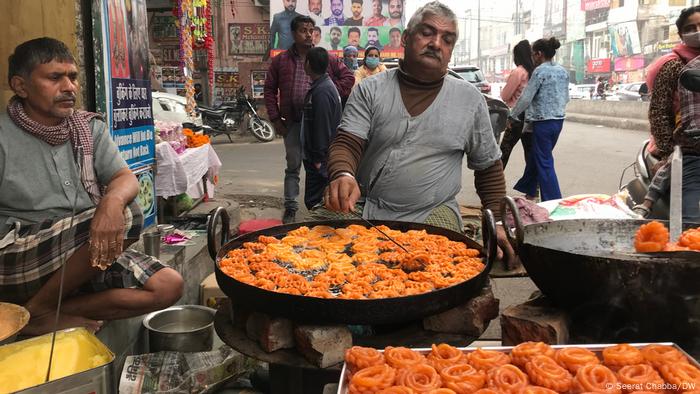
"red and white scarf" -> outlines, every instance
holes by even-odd
[[[102,196],[102,188],[98,183],[95,175],[93,161],[93,146],[92,133],[89,124],[90,120],[100,114],[77,110],[57,126],[46,126],[31,119],[25,111],[21,101],[18,97],[14,95],[7,106],[7,113],[14,123],[23,130],[53,146],[60,145],[70,141],[76,161],[79,165],[81,182],[94,204],[98,204]]]

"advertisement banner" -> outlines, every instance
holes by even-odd
[[[400,38],[406,23],[404,13],[404,0],[364,0],[362,4],[348,0],[312,0],[306,1],[270,0],[270,36],[268,45],[271,50],[270,56],[274,56],[291,47],[293,40],[290,23],[292,19],[298,15],[307,15],[316,21],[316,28],[313,36],[314,44],[331,51],[341,51],[347,45],[357,46],[362,57],[364,48],[371,45],[380,49],[382,58],[403,58],[403,49],[400,44]]]
[[[143,28],[148,25],[146,0],[93,0],[95,30],[99,30],[95,42],[96,63],[101,79],[97,80],[96,94],[98,109],[105,113],[112,137],[115,141],[122,156],[132,170],[141,174],[150,173],[152,178],[153,171],[152,167],[155,161],[155,146],[149,62],[149,46],[148,29]],[[148,201],[148,206],[140,205],[144,212],[145,227],[155,223],[155,191],[153,182],[143,182],[139,179],[141,185],[137,199],[140,203]],[[164,37],[171,33],[163,33]]]
[[[581,0],[581,10],[586,11],[597,10],[595,9],[609,8],[610,6],[611,1],[609,0]]]
[[[611,49],[615,57],[623,57],[641,53],[641,46],[636,21],[632,21],[610,26],[609,31],[611,43]]]
[[[645,65],[644,56],[642,55],[634,55],[636,56],[623,57],[615,59],[614,66],[614,71],[627,71],[638,70],[643,69]]]
[[[230,101],[235,99],[236,89],[240,86],[239,79],[239,72],[215,72],[214,93],[214,102]]]
[[[587,68],[588,73],[606,73],[610,72],[611,68],[611,62],[609,58],[603,58],[599,59],[593,59],[588,61]]]
[[[264,97],[264,86],[266,78],[266,71],[251,71],[251,85],[252,95],[254,99],[260,99]]]
[[[228,44],[228,55],[264,55],[268,47],[270,40],[270,27],[265,23],[230,23],[228,26],[229,37]]]

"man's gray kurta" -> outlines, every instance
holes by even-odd
[[[486,103],[480,92],[468,82],[447,75],[439,93],[432,104],[420,115],[412,118],[404,106],[399,89],[398,70],[394,69],[365,79],[353,91],[347,103],[339,129],[354,134],[367,142],[356,176],[365,202],[363,216],[368,219],[392,220],[423,222],[434,208],[445,203],[460,217],[458,205],[455,197],[461,188],[462,157],[466,154],[468,167],[473,170],[481,170],[492,166],[500,157],[500,151],[493,133]]]
[[[0,236],[7,233],[17,220],[23,225],[40,222],[44,220],[70,215],[75,202],[76,213],[94,206],[82,183],[70,141],[60,145],[52,146],[17,127],[7,114],[2,113],[0,117]],[[102,185],[107,185],[116,172],[127,166],[111,138],[106,124],[100,120],[94,119],[90,122],[93,139],[93,164],[98,182]]]

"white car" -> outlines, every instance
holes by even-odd
[[[184,123],[192,123],[198,126],[202,126],[202,120],[201,115],[197,112],[194,117],[189,116],[186,111],[186,105],[187,101],[185,97],[173,94],[153,91],[152,96],[153,118],[155,120],[167,122]]]

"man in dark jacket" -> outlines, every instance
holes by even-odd
[[[305,192],[304,200],[306,207],[310,210],[322,201],[324,190],[328,183],[327,158],[329,145],[335,136],[342,114],[341,100],[336,88],[326,71],[328,67],[329,56],[326,50],[318,46],[309,50],[305,60],[304,68],[306,73],[312,80],[311,86],[306,96],[303,114],[302,127],[303,162],[306,173]]]
[[[299,176],[302,160],[302,151],[300,137],[300,125],[306,94],[311,86],[311,81],[304,71],[304,64],[308,51],[313,47],[312,34],[315,25],[313,19],[307,16],[299,16],[292,21],[291,28],[295,43],[286,51],[272,59],[266,78],[264,96],[269,119],[273,122],[277,133],[284,137],[287,164],[285,172],[284,190],[285,206],[283,222],[288,223],[295,221],[298,208],[297,198],[299,194]],[[354,75],[337,57],[329,55],[327,72],[337,89],[341,97],[348,97],[355,81]]]

